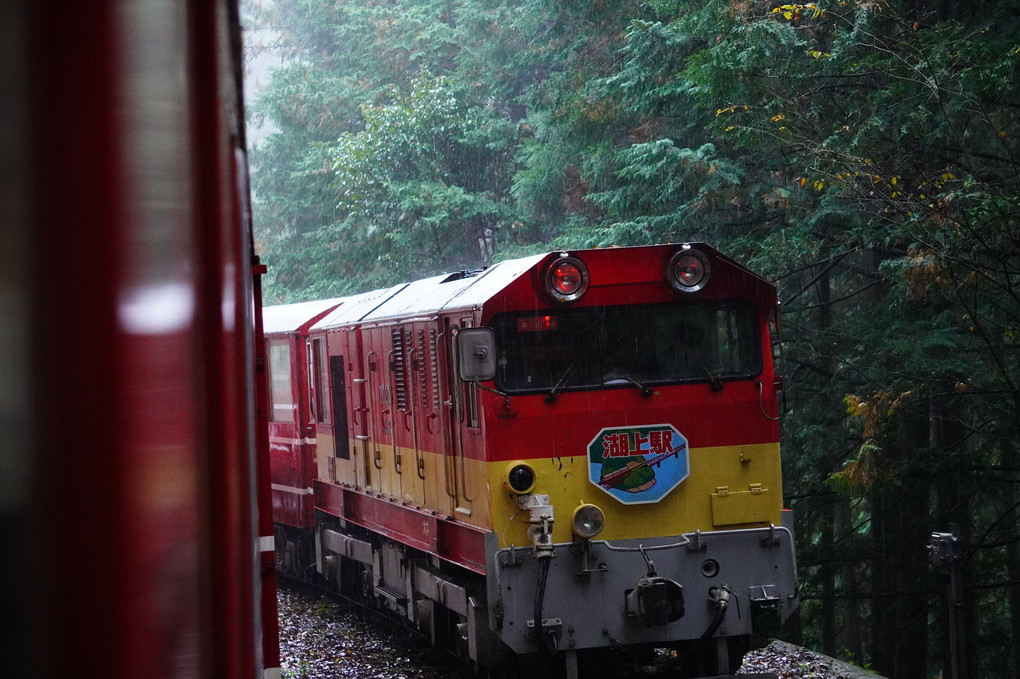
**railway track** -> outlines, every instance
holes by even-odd
[[[285,679],[331,679],[335,677],[363,679],[441,679],[466,674],[461,660],[446,652],[430,647],[419,633],[355,602],[343,598],[329,590],[293,580],[283,580],[278,596],[280,615],[281,661]],[[777,640],[767,647],[748,654],[741,671],[745,676],[770,677],[781,679],[882,679],[877,675],[850,664]],[[631,676],[648,678],[652,673],[646,669]]]
[[[415,631],[396,624],[373,611],[343,598],[331,591],[295,581],[283,581],[278,594],[281,665],[285,679],[331,679],[335,677],[374,679],[439,679],[458,674],[459,659],[428,646],[424,638]]]

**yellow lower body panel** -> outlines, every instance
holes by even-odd
[[[579,504],[596,504],[604,513],[605,525],[598,538],[609,540],[639,537],[662,537],[700,530],[705,532],[725,528],[781,525],[782,481],[778,444],[693,448],[689,454],[690,473],[687,478],[657,503],[625,505],[588,480],[588,459],[583,456],[520,460],[535,470],[534,494],[547,494],[554,511],[553,542],[571,541],[571,515]],[[518,496],[507,488],[504,482],[507,469],[513,462],[489,463],[492,528],[500,537],[500,547],[530,545],[528,534],[528,512],[520,507]]]
[[[329,468],[327,459],[320,457],[318,468],[319,478],[358,487],[415,507],[435,512],[481,528],[490,528],[490,503],[488,481],[489,471],[486,462],[460,456],[446,455],[392,446],[376,446],[352,440],[350,444],[351,456],[347,459],[333,458],[333,469]],[[320,447],[320,454],[332,452],[331,439],[328,445]]]
[[[781,525],[782,485],[778,443],[690,449],[689,457],[690,475],[657,503],[625,505],[590,481],[586,456],[537,458],[520,461],[533,468],[535,476],[532,494],[548,495],[554,514],[552,541],[559,543],[571,541],[571,513],[581,504],[596,504],[604,514],[605,526],[598,538],[609,540],[642,537],[662,537],[700,530],[704,532],[725,528]],[[506,471],[514,462],[493,462],[399,449],[389,449],[376,456],[357,452],[348,460],[335,460],[333,481],[356,486],[496,532],[500,547],[531,545],[528,529],[529,512],[505,483]],[[329,472],[321,457],[331,446],[320,446],[320,476]],[[408,464],[395,465],[394,451]]]
[[[730,492],[729,490],[712,493],[711,498],[713,525],[721,527],[727,527],[738,525],[765,523],[769,522],[775,499],[770,490],[755,488],[747,491]]]

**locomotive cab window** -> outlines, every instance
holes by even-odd
[[[719,300],[706,303],[585,308],[524,314],[512,313],[496,315],[491,323],[497,337],[498,352],[496,386],[509,393],[519,393],[706,382],[718,385],[728,380],[753,378],[761,371],[761,359],[753,305],[747,300]]]
[[[327,398],[329,385],[328,362],[327,364],[325,341],[319,337],[312,341],[312,369],[313,401],[316,421],[320,423],[329,423],[329,408],[327,408]]]

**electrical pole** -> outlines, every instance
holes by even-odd
[[[963,590],[962,551],[959,539],[955,534],[959,529],[958,524],[950,524],[950,533],[932,533],[928,548],[931,562],[942,569],[946,580],[949,605],[949,620],[952,675],[953,679],[968,679],[965,634],[965,615]]]

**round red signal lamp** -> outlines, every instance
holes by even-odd
[[[711,269],[708,258],[704,254],[697,250],[686,248],[674,254],[667,265],[666,274],[667,279],[674,289],[684,292],[695,292],[705,287],[709,281],[711,274]]]
[[[563,254],[547,268],[545,279],[545,287],[548,294],[555,300],[561,302],[572,302],[582,297],[588,288],[589,280],[589,273],[586,265],[577,258]]]

